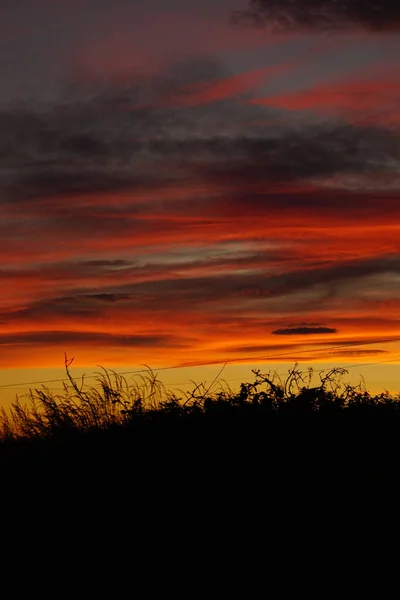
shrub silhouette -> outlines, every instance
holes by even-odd
[[[252,471],[256,480],[263,473],[291,473],[291,478],[311,472],[315,475],[347,472],[354,479],[354,473],[380,476],[398,457],[400,398],[386,391],[374,396],[367,391],[363,382],[355,386],[342,382],[347,370],[338,368],[319,373],[315,384],[316,374],[311,367],[303,373],[295,363],[284,380],[275,372],[262,373],[253,369],[253,382],[242,383],[238,391],[233,391],[222,379],[214,393],[203,384],[195,384],[192,392],[168,393],[149,366],[147,373],[130,382],[116,372],[102,368],[93,387],[85,386],[84,376],[79,383],[71,376],[70,367],[72,361],[65,357],[65,366],[68,379],[61,395],[54,395],[47,387],[31,390],[24,402],[18,397],[8,411],[2,409],[0,416],[0,461],[2,466],[22,464],[51,468],[53,472],[68,464],[87,473],[97,468],[110,474],[118,467],[125,473],[157,473],[157,477],[179,473],[179,479],[187,479],[191,473],[218,473],[218,479],[231,473],[232,480],[247,478]]]
[[[248,417],[263,418],[281,417],[340,416],[344,418],[351,416],[396,417],[400,415],[400,397],[385,391],[375,396],[370,394],[362,383],[355,386],[341,381],[347,370],[336,368],[319,374],[320,380],[318,386],[310,386],[315,373],[310,367],[305,374],[299,369],[297,362],[288,372],[288,377],[284,380],[274,372],[262,373],[258,370],[251,370],[255,377],[253,383],[242,383],[238,392],[234,392],[226,385],[212,395],[204,384],[197,384],[191,392],[181,392],[183,397],[178,397],[175,392],[168,392],[147,364],[148,373],[129,384],[124,376],[101,367],[102,371],[96,375],[97,385],[84,390],[84,375],[79,386],[72,376],[69,368],[73,360],[65,357],[65,366],[69,384],[64,383],[64,395],[56,395],[44,386],[40,389],[30,390],[25,404],[17,397],[8,412],[2,407],[0,418],[0,435],[3,442],[9,440],[47,438],[63,434],[81,433],[106,430],[117,427],[127,428],[132,427],[148,429],[149,424],[168,424],[184,422]]]

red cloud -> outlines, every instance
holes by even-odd
[[[349,120],[353,120],[359,117],[367,117],[364,123],[377,124],[392,122],[399,122],[400,116],[399,106],[400,102],[400,89],[399,68],[391,70],[385,74],[388,70],[384,68],[384,75],[376,78],[376,74],[360,79],[355,78],[351,81],[338,82],[322,84],[310,89],[250,100],[249,103],[275,107],[293,111],[309,110],[331,115],[343,117]]]

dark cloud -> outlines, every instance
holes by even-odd
[[[90,86],[80,85],[65,89],[62,100],[39,104],[31,102],[5,105],[0,106],[0,166],[1,170],[0,189],[13,197],[56,195],[114,191],[160,185],[183,176],[182,169],[189,153],[202,155],[207,149],[203,142],[206,138],[236,132],[245,118],[257,120],[262,114],[265,119],[266,110],[255,106],[244,109],[236,99],[197,105],[185,105],[185,98],[193,95],[193,83],[201,81],[203,90],[212,87],[217,79],[229,76],[229,72],[216,61],[208,58],[200,57],[167,66],[154,77],[143,76],[134,84],[107,83]],[[276,110],[269,110],[267,114],[274,114]]]
[[[374,356],[382,354],[386,354],[389,352],[385,350],[375,349],[367,349],[363,350],[341,350],[334,352],[328,352],[327,355],[346,357],[346,356],[351,357]]]
[[[247,355],[256,354],[261,355],[261,353],[267,354],[271,354],[276,355],[283,351],[293,351],[299,348],[303,347],[303,344],[295,344],[276,344],[275,345],[269,344],[268,345],[262,344],[251,345],[229,346],[223,348],[224,352],[231,353],[246,353]]]
[[[89,319],[103,314],[105,304],[116,305],[130,311],[145,311],[160,312],[181,310],[185,312],[198,311],[200,305],[204,313],[212,312],[219,306],[226,306],[240,298],[245,310],[249,310],[251,302],[266,299],[278,298],[301,292],[307,292],[315,286],[325,295],[331,295],[342,291],[346,296],[347,286],[351,282],[353,295],[357,280],[372,275],[382,275],[386,273],[400,273],[400,257],[392,256],[385,256],[377,258],[347,261],[317,268],[302,268],[270,275],[260,266],[258,273],[225,273],[199,277],[175,278],[165,276],[160,280],[119,283],[118,278],[111,284],[104,284],[100,291],[97,285],[90,294],[85,285],[85,293],[77,291],[74,295],[67,295],[34,302],[24,308],[1,313],[0,318],[15,322],[35,320],[44,322],[48,319],[71,318],[76,317]],[[300,333],[303,328],[305,333],[323,333],[320,326],[316,327],[308,325],[294,328],[284,327],[283,330]],[[320,297],[315,301],[320,304]]]
[[[248,9],[244,10],[234,11],[231,16],[232,23],[247,27],[266,27],[273,31],[290,31],[301,29],[314,31],[343,30],[362,28],[372,32],[400,30],[400,5],[398,0],[263,0],[250,0]]]
[[[0,268],[0,281],[19,280],[26,283],[29,280],[35,280],[42,278],[49,280],[57,281],[60,287],[62,280],[68,280],[70,285],[71,278],[76,282],[95,276],[112,276],[119,277],[121,272],[128,269],[133,272],[133,262],[122,260],[116,260],[64,261],[41,264],[33,264],[22,269],[17,267]]]
[[[281,131],[278,135],[258,138],[238,137],[233,140],[209,140],[209,160],[198,166],[205,176],[218,183],[231,184],[233,188],[243,184],[259,184],[271,182],[284,182],[350,174],[356,177],[361,175],[385,172],[389,174],[394,172],[394,164],[400,162],[400,150],[399,137],[396,132],[377,128],[369,128],[354,124],[308,126],[305,124],[300,131]],[[247,198],[252,194],[246,191]]]
[[[371,258],[338,262],[326,267],[300,269],[266,277],[255,276],[246,278],[242,277],[243,286],[240,292],[244,295],[272,297],[289,294],[297,291],[309,289],[313,286],[322,285],[328,290],[331,285],[338,285],[350,281],[354,284],[355,280],[375,274],[394,273],[400,273],[400,256],[384,256],[383,257]]]
[[[206,79],[206,89],[219,77],[229,76],[219,64],[209,60],[198,59],[170,69],[168,73],[124,87],[116,84],[100,85],[87,91],[84,86],[74,91],[67,91],[62,103],[41,105],[3,106],[0,110],[0,157],[2,201],[41,197],[165,187],[168,183],[194,177],[213,182],[237,186],[243,182],[255,184],[332,176],[337,174],[392,173],[400,158],[398,131],[328,121],[318,126],[304,120],[301,125],[291,126],[287,111],[244,102],[246,94],[198,104],[185,105],[184,99],[193,89],[193,82]],[[248,124],[283,116],[266,128]]]
[[[105,293],[81,294],[55,297],[50,299],[35,301],[28,306],[21,309],[17,309],[8,314],[9,319],[13,322],[22,321],[29,321],[33,318],[35,322],[45,322],[49,319],[64,317],[67,318],[89,318],[103,315],[105,303],[112,304],[126,302],[130,301],[131,295],[124,293],[103,292]]]
[[[338,346],[357,346],[374,344],[378,344],[396,342],[400,340],[400,338],[395,336],[383,338],[378,336],[379,337],[375,337],[359,339],[348,340],[336,339],[334,343]],[[318,346],[328,346],[332,345],[332,341],[322,341],[318,342]]]
[[[400,147],[398,133],[377,128],[365,128],[354,125],[338,126],[334,129],[326,126],[306,126],[299,132],[282,131],[278,134],[261,137],[247,137],[239,135],[231,137],[216,137],[179,140],[169,139],[149,140],[143,147],[136,161],[133,157],[125,166],[117,149],[110,153],[103,165],[93,157],[87,162],[72,158],[50,162],[38,160],[23,164],[23,159],[16,161],[18,167],[9,171],[10,175],[4,186],[12,197],[41,197],[152,188],[162,189],[169,183],[190,176],[221,185],[239,186],[245,184],[257,185],[346,175],[359,176],[386,173],[390,175],[395,173],[395,166],[400,160]],[[253,194],[258,194],[257,189],[253,189]]]
[[[277,335],[298,335],[319,334],[332,334],[337,333],[337,329],[333,328],[325,327],[295,327],[291,328],[278,329],[273,331],[272,330],[272,334]]]
[[[72,331],[38,331],[33,332],[22,332],[0,335],[0,347],[13,345],[30,344],[34,346],[52,345],[79,344],[113,347],[148,347],[152,348],[161,347],[185,347],[182,341],[172,336],[162,335],[122,335],[92,332]]]
[[[308,352],[314,352],[315,341],[302,341],[301,343],[271,344],[239,345],[225,347],[223,352],[232,353],[242,353],[248,356],[253,354],[278,356],[280,354],[284,354],[301,350],[303,354],[302,361],[308,358]],[[379,349],[353,350],[342,349],[343,346],[355,346],[384,343],[389,340],[380,338],[372,339],[362,340],[345,340],[339,339],[318,341],[318,344],[321,348],[319,358],[321,358],[321,352],[327,356],[333,355],[354,356],[366,354],[373,354],[388,353],[389,351]],[[332,344],[338,349],[331,352],[330,348]],[[388,341],[397,341],[399,338],[395,338]],[[310,346],[310,351],[306,350]],[[326,350],[323,346],[327,346]]]
[[[347,361],[347,359],[368,357],[381,356],[381,351],[377,350],[363,350],[351,352],[347,351],[341,351],[340,349],[334,351],[321,353],[316,351],[305,354],[292,354],[289,356],[280,357],[280,362],[291,363],[306,363],[308,366],[311,362],[325,360],[330,363],[337,361]]]
[[[13,322],[34,320],[45,323],[47,319],[72,318],[85,318],[90,319],[104,314],[104,304],[123,306],[127,309],[141,311],[151,310],[152,312],[181,309],[186,311],[197,310],[199,305],[203,305],[203,309],[207,311],[206,304],[214,304],[225,297],[228,291],[232,292],[236,284],[236,276],[202,277],[182,279],[165,278],[160,281],[150,281],[109,286],[103,286],[103,293],[76,293],[75,295],[61,296],[33,302],[28,306],[7,313],[7,318]],[[5,318],[6,314],[0,315]]]
[[[267,265],[286,265],[293,262],[296,255],[292,252],[285,249],[268,250],[260,253],[254,252],[222,251],[223,244],[219,244],[217,250],[209,253],[211,257],[197,258],[195,251],[191,259],[187,252],[191,250],[182,249],[176,260],[173,252],[169,257],[167,251],[160,257],[141,255],[140,259],[129,261],[120,259],[112,260],[101,259],[97,260],[81,261],[76,260],[37,264],[23,268],[0,268],[0,281],[7,282],[12,280],[24,284],[28,281],[40,280],[57,282],[59,297],[50,301],[51,306],[62,310],[71,308],[85,311],[92,307],[95,311],[99,302],[112,302],[133,301],[132,293],[137,294],[140,282],[152,282],[155,287],[158,280],[165,279],[167,273],[180,273],[179,279],[184,275],[191,278],[197,272],[206,269],[210,272],[210,280],[214,281],[216,276],[232,272],[238,269],[250,269],[258,271]],[[102,281],[100,292],[87,293],[87,284],[92,278]],[[34,306],[39,310],[50,308],[49,301],[42,301]],[[114,293],[115,286],[120,287],[129,281],[129,292],[121,291]],[[71,295],[71,281],[75,287],[76,295]],[[184,255],[186,259],[183,263],[178,257]],[[86,293],[81,293],[83,284]],[[69,295],[62,296],[62,291]]]
[[[104,293],[100,293],[98,294],[92,294],[91,297],[92,298],[101,302],[112,302],[112,303],[121,301],[126,300],[130,298],[129,294],[116,294]]]
[[[104,268],[111,269],[121,267],[128,267],[132,265],[131,261],[129,261],[122,259],[98,259],[94,260],[81,261],[77,264],[87,267]]]

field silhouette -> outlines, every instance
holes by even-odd
[[[148,373],[130,383],[121,375],[105,369],[98,374],[96,385],[89,387],[73,378],[69,368],[72,361],[65,358],[68,379],[63,395],[56,396],[46,388],[31,390],[24,404],[20,398],[1,414],[0,466],[3,474],[18,472],[47,480],[62,477],[70,483],[80,478],[101,486],[152,486],[159,490],[171,489],[204,491],[228,489],[234,498],[235,491],[274,489],[282,481],[298,491],[310,485],[350,486],[384,482],[396,472],[399,458],[400,396],[387,392],[371,395],[362,383],[355,386],[344,382],[345,369],[335,368],[316,375],[311,368],[304,373],[295,364],[284,381],[275,373],[262,373],[253,369],[253,382],[241,384],[238,392],[218,382],[214,391],[201,383],[180,396],[167,391],[149,367]]]

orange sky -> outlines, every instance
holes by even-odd
[[[199,8],[193,3],[140,1],[135,9],[117,0],[109,16],[90,0],[54,6],[42,22],[47,3],[26,1],[31,23],[10,9],[7,35],[0,34],[0,54],[20,57],[22,69],[11,71],[7,61],[0,62],[1,181],[0,262],[0,384],[63,377],[64,352],[75,357],[76,368],[92,373],[97,365],[128,370],[145,363],[153,367],[240,360],[229,364],[230,379],[247,378],[256,364],[290,365],[299,359],[304,365],[349,365],[350,376],[358,378],[357,364],[376,364],[359,370],[370,375],[370,386],[397,389],[396,365],[400,358],[400,35],[395,26],[397,8],[388,20],[389,3],[373,29],[368,11],[352,16],[351,28],[343,17],[327,32],[312,20],[296,23],[287,32],[269,28],[241,29],[229,22],[229,13],[240,6],[229,0]],[[216,365],[173,371],[168,383],[215,376]],[[56,47],[51,33],[62,21],[66,25]],[[3,387],[5,399],[15,392]]]

